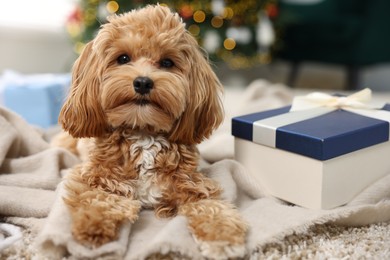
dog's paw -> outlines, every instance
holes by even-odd
[[[103,227],[104,226],[95,225],[97,226],[92,226],[86,227],[79,229],[78,230],[76,226],[72,231],[73,237],[81,244],[89,248],[96,248],[101,246],[116,239],[117,237],[117,232],[116,227],[112,227],[112,229],[108,228],[107,226]]]
[[[232,244],[226,241],[201,241],[197,240],[198,245],[202,255],[207,258],[210,259],[222,260],[223,259],[241,259],[245,256],[246,250],[245,244]]]
[[[94,215],[90,212],[83,212],[82,217],[74,219],[72,230],[72,234],[76,241],[85,246],[89,248],[96,248],[102,245],[117,239],[120,223],[119,221],[115,220],[105,217],[97,212],[96,211]]]
[[[188,218],[188,222],[189,228],[195,240],[198,244],[201,252],[206,258],[213,259],[228,259],[243,258],[245,254],[246,250],[245,244],[248,227],[247,223],[243,220],[234,206],[226,202],[217,200],[202,200],[197,202],[184,205],[180,208],[180,213]]]

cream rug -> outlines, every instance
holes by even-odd
[[[225,189],[223,198],[235,203],[242,215],[251,224],[247,240],[247,258],[257,259],[268,258],[272,259],[283,258],[345,258],[372,258],[383,259],[390,258],[389,250],[390,246],[390,174],[369,187],[346,206],[331,210],[310,210],[288,204],[265,195],[262,188],[256,184],[244,168],[233,160],[233,138],[230,134],[230,117],[237,115],[281,106],[291,102],[291,94],[287,88],[262,81],[256,81],[242,93],[231,96],[226,95],[225,103],[227,119],[218,131],[206,142],[199,147],[205,161],[202,165],[204,173],[220,182]],[[155,218],[152,211],[142,211],[140,218],[133,226],[125,226],[122,230],[119,240],[93,251],[84,248],[71,239],[69,228],[70,220],[60,198],[61,190],[54,191],[67,169],[78,163],[78,159],[62,149],[50,148],[39,133],[13,113],[0,108],[0,208],[1,222],[21,227],[20,231],[0,228],[0,259],[75,259],[79,258],[102,259],[146,259],[177,258],[202,259],[196,246],[186,227],[186,220],[181,217],[160,220]],[[16,242],[11,239],[20,237]]]
[[[304,233],[290,235],[278,242],[266,244],[253,254],[252,259],[390,259],[390,222],[383,222],[361,227],[348,227],[331,224],[316,225]],[[37,234],[38,230],[33,230],[31,226],[23,230],[23,238],[16,243],[1,252],[1,259],[17,260],[24,259],[33,259],[35,255],[34,249],[31,246]],[[149,259],[177,259],[180,255],[172,253],[163,255],[159,254],[150,255]]]

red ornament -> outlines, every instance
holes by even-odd
[[[265,10],[269,18],[274,18],[278,15],[279,11],[277,5],[273,4],[267,4],[267,7],[266,5]]]
[[[78,6],[75,7],[75,8],[70,14],[67,19],[67,22],[70,23],[81,23],[82,19],[82,12],[80,7]]]
[[[191,6],[189,5],[184,5],[180,8],[179,12],[180,16],[185,19],[187,19],[191,18],[193,14],[193,10]]]

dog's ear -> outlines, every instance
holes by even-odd
[[[100,97],[101,71],[101,66],[98,61],[98,58],[93,50],[93,42],[89,42],[85,47],[81,54],[74,64],[72,74],[72,82],[69,94],[61,110],[59,117],[59,122],[65,130],[69,132],[74,137],[98,137],[105,133],[108,127],[106,122],[104,113],[99,101]]]
[[[207,57],[200,49],[195,39],[188,33],[184,35],[188,44],[193,47],[184,55],[188,55],[187,59],[191,66],[189,76],[190,86],[190,90],[187,107],[182,116],[180,117],[171,134],[171,140],[177,141],[190,144],[200,143],[204,139],[209,137],[214,129],[218,127],[222,121],[224,116],[221,98],[223,88],[219,80],[209,64]]]

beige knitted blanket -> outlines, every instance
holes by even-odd
[[[36,257],[36,259],[86,258],[95,259],[141,259],[165,256],[194,259],[202,258],[196,245],[186,227],[186,219],[182,217],[170,219],[156,219],[152,211],[145,210],[141,212],[139,220],[133,225],[125,225],[118,240],[105,245],[95,250],[91,250],[80,245],[72,239],[70,232],[70,217],[61,199],[62,187],[56,188],[66,170],[80,161],[66,150],[51,147],[43,138],[41,133],[10,111],[0,107],[0,221],[7,224],[0,224],[0,259],[14,259]],[[335,226],[342,225],[350,227],[390,221],[390,174],[371,185],[352,201],[348,205],[331,210],[311,210],[286,204],[265,194],[243,167],[233,160],[233,138],[230,134],[230,117],[237,115],[281,106],[291,102],[291,94],[287,88],[262,81],[256,81],[244,91],[225,98],[226,120],[210,139],[199,146],[204,162],[201,166],[204,173],[217,180],[224,189],[223,197],[236,205],[244,218],[250,225],[250,231],[247,238],[247,255],[255,259],[264,256],[264,247],[282,243],[293,236],[302,239],[315,229],[320,229],[323,224]]]

